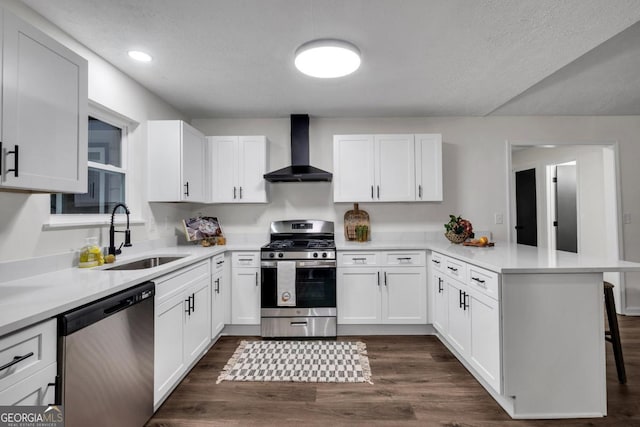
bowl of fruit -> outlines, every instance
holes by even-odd
[[[445,229],[445,237],[450,241],[457,244],[462,243],[469,238],[474,238],[473,227],[470,221],[464,219],[460,216],[450,215],[450,221],[444,225]]]

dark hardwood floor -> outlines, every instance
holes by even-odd
[[[607,375],[608,417],[589,419],[520,421],[512,420],[444,346],[434,336],[390,336],[340,337],[341,340],[362,340],[367,344],[374,384],[249,383],[237,382],[215,383],[219,373],[243,337],[222,337],[178,387],[146,426],[249,426],[253,425],[274,426],[406,426],[556,426],[640,426],[640,317],[619,317],[628,382],[625,386],[618,383],[611,345],[607,344]]]

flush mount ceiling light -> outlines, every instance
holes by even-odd
[[[150,62],[153,58],[148,54],[144,52],[140,51],[129,51],[128,54],[132,59],[142,62]]]
[[[319,78],[333,78],[345,76],[352,73],[358,69],[361,62],[360,53],[357,47],[350,43],[345,41],[332,39],[319,39],[305,43],[297,49],[295,56],[295,65],[298,70],[307,75]]]

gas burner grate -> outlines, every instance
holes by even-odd
[[[277,241],[273,241],[269,244],[269,248],[276,249],[282,249],[291,248],[294,246],[294,242],[291,240],[275,240]]]

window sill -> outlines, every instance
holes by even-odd
[[[49,222],[42,224],[42,231],[53,230],[71,229],[84,228],[95,228],[110,227],[111,215],[65,215],[65,217],[60,217],[52,215],[50,218]],[[119,225],[126,224],[126,216],[122,214],[114,216],[114,224]],[[145,221],[140,218],[130,218],[129,225],[144,225]]]

